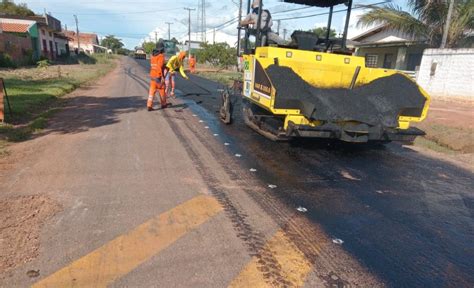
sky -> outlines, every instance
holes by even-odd
[[[79,0],[71,1],[49,0],[15,0],[16,3],[25,3],[36,13],[42,14],[46,11],[66,25],[68,30],[75,30],[75,22],[73,14],[78,16],[80,32],[92,32],[98,34],[99,38],[109,35],[114,35],[121,39],[127,48],[132,49],[146,40],[154,40],[156,31],[157,38],[168,38],[168,26],[165,22],[170,22],[170,32],[171,36],[183,41],[188,39],[188,11],[183,8],[197,9],[191,12],[191,40],[202,40],[202,33],[198,33],[197,16],[199,0],[175,0],[171,1],[157,0],[139,0],[135,1],[119,0]],[[310,7],[284,3],[280,0],[264,0],[264,8],[270,11],[274,21],[273,30],[277,31],[277,24],[275,20],[281,19],[280,34],[283,34],[283,29],[287,29],[287,39],[293,30],[306,30],[327,25],[327,8]],[[232,21],[238,17],[238,0],[205,0],[206,6],[206,40],[211,43],[214,38],[216,42],[226,42],[233,46],[236,42],[237,28],[237,23]],[[350,23],[349,38],[357,35],[370,28],[356,28],[357,17],[363,13],[364,9],[353,9]],[[332,26],[338,34],[343,30],[346,12],[334,13]],[[378,3],[384,0],[354,0],[354,5]],[[392,3],[405,7],[407,0],[392,0]],[[299,19],[293,18],[315,14],[325,14],[317,16]],[[335,11],[344,9],[345,5],[339,5],[334,7]],[[244,0],[243,15],[246,11],[246,1]],[[216,31],[214,35],[214,27]]]

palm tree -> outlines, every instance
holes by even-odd
[[[449,29],[447,47],[458,47],[461,43],[465,43],[466,33],[472,33],[474,26],[474,0],[408,0],[408,7],[410,11],[405,11],[399,6],[392,4],[387,4],[382,7],[372,6],[364,6],[371,9],[360,17],[357,25],[360,27],[365,27],[376,24],[384,24],[389,29],[397,30],[416,37],[424,38],[434,47],[439,47],[445,27],[446,20],[448,11],[449,1],[455,1]]]

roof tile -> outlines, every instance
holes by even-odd
[[[23,33],[27,33],[30,25],[26,24],[10,23],[0,22],[0,30],[4,32]]]

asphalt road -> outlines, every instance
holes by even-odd
[[[13,153],[24,156],[2,174],[0,189],[4,197],[23,195],[45,195],[59,202],[63,209],[41,227],[38,257],[17,267],[0,280],[0,287],[15,287],[220,287],[472,287],[474,282],[474,212],[474,177],[469,171],[394,144],[383,147],[357,147],[318,141],[270,142],[250,130],[239,120],[227,127],[216,118],[220,98],[215,92],[218,84],[191,75],[192,82],[178,80],[178,97],[169,109],[147,112],[145,107],[148,84],[146,62],[124,58],[117,70],[94,86],[77,91],[62,111],[55,116],[49,129],[34,139],[17,145]]]

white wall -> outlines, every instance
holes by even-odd
[[[425,49],[418,74],[417,79],[418,84],[426,90],[431,96],[456,97],[468,98],[474,100],[474,48],[468,48],[464,49]]]

